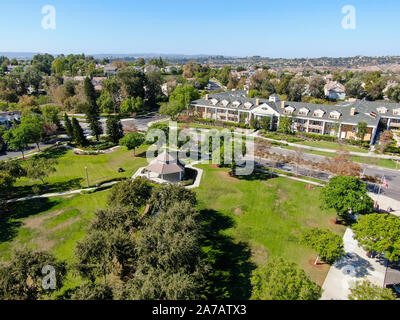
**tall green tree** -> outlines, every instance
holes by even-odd
[[[153,215],[157,214],[161,210],[167,211],[169,207],[178,202],[189,202],[194,207],[197,203],[196,194],[191,190],[189,190],[184,187],[180,185],[174,184],[169,185],[161,186],[157,188],[153,189],[152,195],[149,201],[149,209],[148,214]]]
[[[30,134],[31,132],[27,126],[20,125],[20,126],[12,128],[5,133],[3,137],[4,141],[7,143],[8,147],[12,150],[20,151],[22,154],[23,159],[25,159],[24,154],[24,152],[28,146],[31,140],[30,139]]]
[[[68,114],[64,113],[64,124],[66,132],[71,141],[73,141],[74,140],[73,129],[71,121],[67,115]]]
[[[55,159],[48,159],[41,157],[35,157],[30,160],[27,163],[26,167],[27,177],[34,180],[39,180],[44,184],[45,184],[45,180],[44,179],[53,173],[57,171],[56,170],[55,166],[57,163]]]
[[[313,228],[303,232],[300,237],[300,242],[316,251],[320,259],[328,263],[332,264],[337,260],[345,253],[344,251],[343,238],[327,229]]]
[[[99,109],[97,103],[97,95],[95,91],[94,87],[90,79],[87,76],[84,81],[84,87],[85,93],[88,103],[86,110],[86,117],[88,124],[93,136],[95,136],[97,141],[99,141],[99,137],[103,132],[102,125],[100,119],[100,114]]]
[[[76,118],[72,118],[72,128],[74,140],[75,144],[76,143],[80,146],[85,146],[89,143],[88,142],[84,134],[83,130],[78,121]]]
[[[287,134],[291,134],[292,132],[293,117],[289,116],[281,116],[279,122],[279,130],[282,132]]]
[[[371,214],[359,217],[357,223],[353,225],[354,237],[363,248],[368,251],[375,251],[379,253],[384,254],[387,259],[391,261],[398,261],[400,254],[400,219],[396,216],[385,214]]]
[[[26,128],[26,132],[28,132],[28,138],[30,143],[34,143],[36,144],[39,151],[40,151],[40,143],[43,139],[45,134],[44,129],[44,125],[45,123],[43,118],[41,115],[29,112],[30,113],[24,113],[22,114],[20,127],[21,126]]]
[[[8,173],[0,170],[0,195],[4,195],[10,192],[14,183],[15,183],[16,179]]]
[[[252,287],[253,285],[252,299],[261,300],[318,300],[321,296],[321,288],[310,280],[309,278],[303,270],[298,268],[296,264],[283,259],[284,258],[271,257],[266,265],[262,265],[255,270],[251,279]]]
[[[388,288],[383,288],[373,284],[369,281],[357,281],[354,287],[351,287],[350,290],[349,300],[396,300],[396,296],[392,290]]]
[[[329,182],[321,191],[321,198],[324,203],[324,207],[334,209],[339,216],[346,218],[348,217],[350,212],[354,213],[365,214],[372,212],[374,204],[372,199],[368,196],[367,191],[366,184],[357,178],[348,176],[334,176]]]
[[[200,95],[198,91],[192,85],[188,84],[186,85],[178,85],[173,92],[169,95],[169,102],[166,106],[159,111],[162,113],[168,115],[175,119],[177,115],[181,112],[186,109],[190,102],[194,100],[199,99]]]
[[[137,132],[132,132],[134,133],[128,133],[119,141],[120,145],[125,146],[126,146],[128,150],[134,150],[134,156],[135,154],[136,148],[137,148],[143,144],[145,140],[145,137],[141,134]]]
[[[115,143],[118,143],[119,141],[123,136],[123,129],[122,124],[119,118],[120,117],[113,116],[115,117],[111,117],[107,118],[106,125],[106,132],[110,140]]]
[[[203,297],[202,292],[204,277],[210,268],[205,262],[200,240],[201,236],[198,219],[198,212],[189,202],[176,202],[166,211],[160,211],[156,219],[152,219],[143,229],[137,243],[137,269],[133,278],[125,284],[121,294],[124,299],[149,299],[164,300],[199,299]]]
[[[364,140],[364,138],[367,132],[367,123],[365,122],[359,122],[357,125],[357,130],[356,135],[359,139]]]
[[[152,192],[152,187],[149,182],[145,179],[139,178],[133,179],[135,180],[130,179],[121,182],[113,186],[110,193],[109,200],[109,204],[115,206],[127,206],[139,209],[141,207],[148,201],[151,196]]]
[[[53,266],[55,271],[55,283],[56,289],[61,288],[66,274],[66,263],[62,261],[58,261],[52,254],[44,252],[35,252],[28,250],[18,250],[12,252],[10,262],[0,264],[0,300],[33,300],[49,298],[49,294],[53,291],[44,289],[42,285],[43,278],[46,274],[42,274],[42,268],[47,265]]]

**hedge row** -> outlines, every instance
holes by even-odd
[[[242,128],[246,129],[251,128],[247,124],[231,122],[217,121],[214,119],[195,118],[193,118],[192,121],[196,123],[209,125],[214,126],[222,126],[220,125],[221,123],[223,127],[231,127]]]

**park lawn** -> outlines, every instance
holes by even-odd
[[[303,145],[308,146],[325,149],[340,150],[345,150],[351,152],[369,153],[368,152],[368,150],[355,146],[348,145],[336,143],[335,142],[323,141],[304,141],[300,142],[296,142],[296,144],[300,144]]]
[[[321,203],[319,197],[320,191],[318,187],[311,190],[306,188],[306,183],[291,180],[287,178],[281,178],[267,179],[266,177],[244,180],[230,177],[227,169],[221,169],[206,165],[199,165],[204,171],[200,187],[196,191],[198,195],[200,210],[215,210],[215,214],[221,214],[233,220],[233,224],[221,232],[233,238],[236,243],[247,243],[251,250],[252,261],[257,265],[265,264],[269,255],[280,256],[295,262],[304,269],[311,279],[321,286],[329,269],[328,264],[316,267],[312,264],[316,258],[316,253],[298,243],[298,236],[301,231],[313,227],[327,228],[343,236],[345,228],[331,222],[335,216],[334,212],[320,209]]]
[[[136,150],[136,157],[133,156],[133,151],[128,151],[125,147],[121,147],[112,152],[106,154],[92,155],[75,155],[72,150],[60,149],[54,149],[43,153],[41,156],[56,159],[58,163],[56,166],[56,171],[44,180],[48,185],[48,192],[53,192],[64,191],[82,188],[87,186],[85,166],[88,168],[89,182],[91,186],[118,178],[127,177],[131,176],[136,172],[138,168],[147,164],[145,152],[146,146],[142,146]],[[32,181],[27,178],[23,178],[18,180],[15,186],[21,190],[23,195],[23,189],[27,187],[31,187],[35,185],[39,186],[43,183],[39,181]],[[120,167],[126,171],[122,173],[117,172]]]
[[[30,248],[34,250],[42,250],[52,252],[58,259],[66,261],[69,264],[74,262],[74,251],[77,241],[81,240],[86,234],[86,228],[93,217],[96,210],[107,206],[107,197],[110,191],[103,191],[88,194],[49,198],[32,200],[10,204],[7,211],[3,213],[0,222],[0,261],[7,261],[10,257],[12,249],[21,248]],[[70,272],[67,276],[62,291],[80,284],[81,280],[77,275]]]

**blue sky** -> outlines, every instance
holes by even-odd
[[[84,53],[88,54],[107,53],[169,53],[192,54],[216,54],[237,56],[302,57],[372,55],[400,55],[399,33],[400,29],[400,0],[347,0],[343,1],[331,0],[212,0],[140,0],[101,0],[1,0],[0,39],[0,51],[15,52]],[[56,30],[44,30],[41,25],[43,16],[41,10],[44,5],[53,5],[56,10]],[[344,16],[341,11],[344,5],[353,5],[356,10],[356,30],[343,30],[341,22]]]

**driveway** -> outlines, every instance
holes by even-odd
[[[343,238],[344,244],[344,248],[347,254],[334,264],[330,269],[322,287],[323,291],[321,300],[348,300],[348,296],[350,293],[350,288],[356,281],[363,280],[369,280],[374,284],[383,287],[386,269],[386,265],[383,260],[368,258],[365,251],[361,248],[353,237],[353,232],[349,227],[345,233]]]

